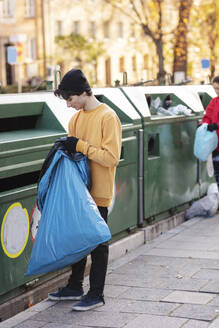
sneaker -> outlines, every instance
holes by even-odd
[[[80,301],[75,304],[72,309],[76,311],[85,311],[93,309],[104,305],[105,303],[103,296],[93,297],[88,293],[82,297]]]
[[[59,290],[55,292],[49,293],[48,295],[48,299],[51,300],[59,301],[60,300],[79,300],[81,299],[83,295],[83,291],[75,290],[72,289],[68,287],[61,287],[63,288],[59,288]]]

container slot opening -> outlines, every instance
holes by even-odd
[[[40,171],[34,171],[36,172],[32,172],[16,176],[0,179],[0,192],[8,191],[9,190],[18,188],[26,186],[37,183],[39,176]]]
[[[123,147],[122,145],[121,150],[120,160],[124,159],[124,145]]]
[[[156,157],[160,156],[159,145],[159,134],[152,134],[148,136],[148,158]]]
[[[37,118],[38,120],[38,115],[33,115],[35,116],[14,117],[8,118],[1,118],[0,121],[0,132],[17,131],[19,130],[32,129],[36,126]]]

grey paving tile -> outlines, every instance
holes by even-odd
[[[219,306],[219,295],[217,295],[217,296],[213,298],[213,300],[209,302],[209,305],[218,306]]]
[[[102,312],[101,314],[98,312],[94,311],[89,313],[89,315],[84,316],[79,319],[81,320],[77,322],[80,323],[80,326],[84,326],[86,325],[90,327],[103,327],[118,328],[126,326],[129,322],[135,319],[136,315],[128,313],[114,313],[112,316],[112,313]]]
[[[106,304],[104,307],[100,307],[95,310],[99,312],[115,313],[117,312],[122,313],[126,312],[127,313],[133,313],[138,314],[145,313],[149,314],[166,315],[171,312],[179,306],[179,304],[175,303],[156,302],[146,301],[140,301],[130,300],[120,299],[119,301],[114,299],[109,299],[111,300],[107,300]]]
[[[219,293],[219,281],[217,280],[215,281],[211,281],[206,284],[206,285],[201,288],[200,287],[200,291],[206,292]]]
[[[193,275],[193,278],[200,279],[217,280],[219,280],[219,269],[202,269],[197,272],[197,273]],[[219,285],[219,282],[218,283]]]
[[[181,303],[198,304],[206,304],[213,300],[216,295],[217,294],[203,293],[197,292],[179,291],[175,291],[170,294],[162,299],[162,301],[171,302]]]
[[[166,256],[181,257],[203,258],[210,259],[219,259],[219,254],[218,252],[208,251],[190,250],[176,250],[157,248],[155,248],[148,251],[147,254],[152,255]]]
[[[181,279],[180,275],[177,279],[177,277],[173,278],[164,278],[157,280],[157,284],[159,280],[160,281],[158,285],[156,285],[160,288],[165,289],[179,290],[196,291],[200,291],[202,287],[204,287],[208,282],[207,280],[191,279],[182,277]]]
[[[120,286],[106,285],[104,289],[104,296],[107,297],[113,297],[120,298],[123,293],[127,291],[130,291],[131,289],[130,287],[126,286]]]
[[[114,312],[114,314],[106,312],[101,312],[95,311],[78,312],[74,311],[67,307],[57,307],[51,308],[46,311],[37,314],[31,319],[37,321],[44,321],[46,324],[53,323],[61,325],[70,325],[72,324],[77,327],[77,325],[87,326],[106,327],[113,327],[117,328],[124,326],[131,319],[133,319],[134,314]]]
[[[130,288],[126,291],[124,293],[120,294],[119,298],[136,300],[159,301],[164,297],[170,294],[171,292],[172,291],[163,289],[141,288],[137,288],[133,287],[131,288]]]
[[[198,320],[190,320],[181,328],[208,328],[209,326],[209,322],[202,321]]]
[[[219,326],[219,319],[218,317],[215,321],[214,319],[214,322],[210,324],[209,328],[218,328]]]
[[[25,321],[33,317],[38,312],[33,310],[32,308],[29,309],[24,311],[9,319],[4,321],[3,323],[0,323],[0,327],[7,328],[17,327],[20,324],[24,321]]]
[[[219,313],[219,307],[217,307],[206,305],[185,304],[184,304],[183,305],[179,307],[171,313],[171,316],[177,317],[181,317],[191,319],[201,320],[210,321],[215,319],[215,318]]]
[[[124,327],[127,328],[179,328],[183,327],[183,325],[187,320],[188,319],[174,318],[173,318],[165,316],[143,315],[139,315],[139,316],[130,322]]]
[[[124,275],[113,273],[106,277],[106,285],[113,285],[135,287],[154,287],[158,286],[160,282],[153,279],[153,277],[143,277],[135,278],[133,277],[131,278]]]
[[[24,321],[20,324],[15,326],[17,328],[44,328],[45,326],[45,322],[41,321],[43,322],[39,321],[27,320],[28,321]],[[4,327],[4,326],[5,325],[1,326]]]

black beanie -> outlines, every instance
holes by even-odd
[[[84,91],[91,92],[91,88],[85,76],[81,70],[79,69],[71,69],[70,71],[65,74],[60,83],[58,88],[62,93],[62,91],[67,92],[71,92],[72,95],[79,95],[83,93]]]

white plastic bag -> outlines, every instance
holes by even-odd
[[[201,161],[206,161],[208,157],[216,148],[218,144],[218,139],[216,131],[208,131],[207,128],[208,124],[207,123],[203,123],[196,131],[194,145],[194,155]]]
[[[186,219],[190,219],[196,216],[209,217],[211,217],[217,212],[219,204],[219,197],[218,188],[216,183],[212,183],[208,188],[207,196],[204,197],[193,203],[190,208],[186,210],[185,217]]]

